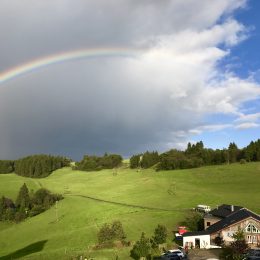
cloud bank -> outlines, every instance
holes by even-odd
[[[250,37],[248,29],[232,17],[235,11],[245,7],[247,1],[229,0],[210,1],[203,0],[198,4],[195,0],[180,1],[129,1],[102,1],[42,1],[32,4],[32,0],[10,2],[6,0],[1,2],[0,15],[0,30],[4,40],[0,42],[1,56],[0,67],[2,71],[42,56],[83,48],[101,48],[118,47],[141,51],[135,57],[102,57],[72,61],[47,67],[0,85],[0,158],[14,158],[33,153],[56,153],[68,155],[78,159],[85,153],[98,154],[106,152],[117,152],[127,156],[137,152],[154,149],[162,151],[172,147],[182,148],[194,135],[209,131],[217,131],[230,128],[242,129],[259,127],[259,113],[249,113],[244,111],[245,105],[260,98],[260,85],[252,78],[243,79],[221,66],[221,61],[230,54],[232,48]],[[214,123],[206,121],[208,117],[219,115],[224,119]],[[228,116],[229,122],[224,121]]]

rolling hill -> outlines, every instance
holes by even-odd
[[[151,236],[155,227],[159,224],[167,225],[170,241],[173,236],[172,231],[177,229],[178,224],[184,217],[188,209],[194,208],[198,204],[206,204],[213,207],[224,203],[244,206],[260,214],[260,163],[247,163],[204,167],[186,170],[164,171],[157,172],[152,169],[138,171],[125,168],[118,169],[116,173],[112,170],[105,170],[94,172],[73,171],[68,167],[58,170],[46,178],[38,179],[25,178],[14,174],[0,174],[0,194],[15,199],[22,184],[26,183],[29,189],[36,190],[41,187],[46,188],[55,193],[64,194],[64,199],[55,206],[40,215],[30,218],[18,224],[0,222],[0,259],[20,258],[27,259],[69,259],[79,253],[84,252],[97,259],[114,259],[117,253],[120,259],[129,259],[130,247],[113,249],[93,250],[93,246],[97,243],[97,233],[102,224],[119,219],[122,223],[128,240],[133,241],[138,240],[142,231]]]

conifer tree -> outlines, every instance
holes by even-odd
[[[154,245],[157,247],[157,246],[166,242],[167,234],[167,230],[165,226],[159,224],[156,228],[154,232],[154,235],[152,239]]]
[[[25,183],[24,183],[22,187],[21,187],[18,195],[16,201],[16,207],[17,207],[21,209],[26,209],[30,207],[30,201],[29,192],[27,187]]]
[[[130,252],[130,256],[134,259],[147,259],[145,258],[149,257],[151,250],[151,246],[149,238],[146,238],[144,232],[143,232],[139,241],[137,241],[133,247],[133,248]]]

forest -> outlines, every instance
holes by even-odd
[[[201,141],[194,144],[188,143],[187,147],[185,151],[181,151],[176,149],[172,149],[159,155],[157,151],[150,152],[148,151],[142,154],[133,155],[130,159],[130,168],[146,168],[155,167],[156,170],[170,170],[179,169],[194,168],[202,166],[211,165],[226,164],[238,162],[243,163],[256,161],[260,161],[260,138],[254,142],[252,141],[249,145],[244,148],[240,149],[238,147],[234,142],[230,143],[228,149],[215,149],[205,148],[203,142]]]
[[[105,152],[104,156],[95,156],[85,155],[81,161],[80,162],[76,162],[74,169],[76,170],[89,171],[95,171],[105,169],[112,169],[119,166],[122,162],[123,159],[121,155],[113,154],[106,154]]]
[[[260,138],[256,141],[251,141],[249,145],[241,149],[233,142],[229,144],[228,148],[218,149],[205,148],[203,142],[201,141],[194,144],[188,143],[187,147],[184,151],[173,149],[160,154],[156,151],[149,151],[131,156],[130,161],[130,169],[143,168],[145,169],[153,167],[157,170],[168,170],[194,168],[209,165],[216,165],[233,163],[238,162],[242,163],[260,161]],[[38,178],[46,177],[56,170],[66,166],[70,166],[72,159],[61,156],[43,155],[32,155],[16,160],[0,160],[0,174],[5,174],[14,172],[18,175],[27,177]],[[104,169],[112,169],[118,167],[122,164],[123,158],[121,155],[115,154],[109,154],[105,153],[103,156],[89,155],[84,155],[81,161],[75,163],[72,170],[91,171],[98,171]]]
[[[60,156],[42,155],[32,155],[16,160],[17,161],[0,160],[0,173],[4,174],[14,172],[18,175],[26,177],[38,178],[42,177],[46,177],[50,174],[55,170],[61,168],[65,166],[69,166],[71,161],[69,158],[64,157]]]

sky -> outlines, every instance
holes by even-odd
[[[241,148],[260,137],[260,18],[257,18],[260,8],[260,1],[256,0],[185,0],[87,0],[37,0],[0,0],[0,159],[16,159],[27,155],[43,153],[65,155],[79,161],[84,154],[118,153],[126,157],[148,150],[166,151],[173,148],[185,149],[188,142],[196,142],[202,140],[205,146],[216,149],[228,146],[230,142],[234,142]]]

